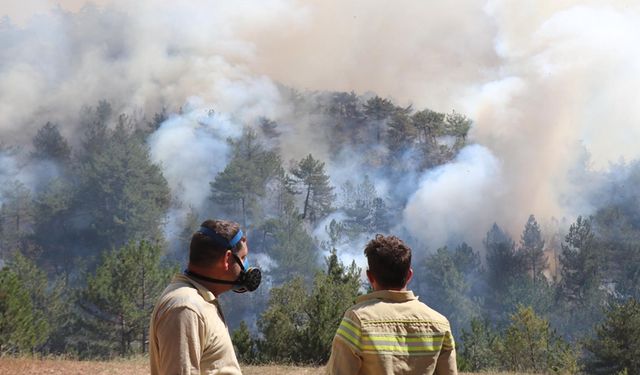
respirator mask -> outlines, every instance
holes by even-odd
[[[184,273],[189,276],[206,281],[214,283],[232,285],[234,286],[232,290],[237,293],[243,293],[256,290],[259,286],[261,281],[261,270],[255,267],[249,267],[247,258],[243,263],[238,255],[233,252],[233,249],[242,238],[244,233],[240,229],[237,234],[229,241],[209,228],[201,227],[198,232],[206,236],[213,241],[220,244],[224,244],[227,250],[232,251],[232,254],[236,261],[241,266],[241,271],[238,277],[234,281],[216,279],[197,274],[189,270],[185,270]]]

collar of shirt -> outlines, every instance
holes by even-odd
[[[357,300],[358,303],[368,300],[374,299],[378,299],[387,300],[393,302],[405,302],[418,299],[417,298],[412,291],[404,291],[384,290],[380,290],[358,297]]]
[[[217,303],[216,298],[212,292],[204,286],[193,279],[181,273],[174,276],[173,282],[184,282],[190,284],[196,288],[198,292],[203,298],[206,301],[212,303]]]

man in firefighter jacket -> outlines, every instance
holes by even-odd
[[[457,374],[455,345],[448,320],[442,315],[421,302],[411,291],[406,288],[413,274],[411,266],[411,249],[401,240],[394,236],[378,235],[369,242],[364,250],[368,263],[367,276],[374,292],[359,297],[356,304],[346,311],[333,341],[332,351],[327,368],[327,373],[332,375],[371,374],[442,374],[453,375]]]
[[[248,247],[245,235],[237,223],[223,220],[206,220],[192,236],[189,254],[189,263],[183,273],[176,275],[159,298],[153,311],[150,326],[150,362],[152,375],[196,374],[221,375],[240,375],[241,371],[234,350],[225,320],[217,299],[219,295],[230,290],[240,293],[256,290],[261,280],[261,271],[248,265]]]

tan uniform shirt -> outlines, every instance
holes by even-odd
[[[453,375],[457,374],[455,347],[449,323],[445,317],[419,301],[411,291],[392,291],[387,290],[375,292],[359,297],[356,304],[347,310],[334,338],[331,356],[326,370],[330,375],[380,374],[444,374]]]
[[[224,318],[214,295],[205,287],[184,275],[178,273],[160,297],[152,313],[150,328],[150,362],[152,375],[161,374],[205,374],[209,375],[220,374],[236,375],[241,373]]]

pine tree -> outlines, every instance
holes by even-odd
[[[530,371],[547,373],[552,372],[577,373],[577,354],[550,326],[548,321],[536,315],[531,307],[520,306],[517,311],[511,315],[511,323],[504,332],[503,344],[499,351],[502,365],[506,370],[522,372]]]
[[[334,249],[326,260],[327,268],[325,272],[318,272],[314,279],[312,292],[308,293],[301,277],[296,277],[281,286],[272,289],[268,306],[258,322],[258,326],[263,337],[258,343],[261,360],[268,362],[275,361],[279,362],[317,365],[326,362],[330,354],[331,343],[345,310],[352,304],[359,292],[360,284],[360,271],[353,262],[351,266],[346,267],[339,261]]]
[[[34,309],[33,303],[27,287],[23,285],[15,271],[8,267],[0,269],[0,355],[28,353],[46,340],[48,334],[45,320],[41,311]]]
[[[606,312],[606,320],[595,328],[595,336],[585,341],[584,347],[590,353],[585,362],[587,372],[591,374],[615,374],[625,370],[630,374],[640,374],[640,318],[640,303],[634,299],[630,299],[623,303],[614,305]]]
[[[417,136],[417,131],[409,115],[410,108],[403,108],[398,110],[392,115],[388,124],[386,139],[387,147],[393,152],[391,153],[396,159],[400,159],[405,151],[412,147]]]
[[[472,125],[472,121],[465,116],[453,110],[451,114],[447,114],[445,119],[446,123],[446,133],[456,137],[456,141],[454,147],[454,151],[461,149],[465,144],[467,135]]]
[[[282,168],[280,158],[276,152],[267,150],[258,142],[256,131],[249,129],[245,129],[241,138],[236,141],[229,141],[233,151],[232,159],[222,172],[217,175],[214,181],[210,183],[211,189],[211,199],[232,214],[237,213],[238,218],[244,228],[256,219],[263,216],[258,205],[259,199],[265,196],[267,192],[267,185],[271,180],[276,179]]]
[[[473,317],[470,322],[470,327],[469,331],[463,329],[460,338],[462,345],[462,349],[460,352],[459,364],[460,370],[474,372],[499,369],[500,360],[498,351],[500,347],[500,334],[492,329],[488,321],[483,321]]]
[[[269,221],[264,225],[268,227],[269,235],[273,240],[267,252],[270,254],[277,264],[277,271],[273,273],[274,280],[276,284],[289,279],[296,275],[302,275],[309,280],[312,276],[314,271],[317,267],[318,262],[315,244],[312,237],[307,233],[302,219],[292,203],[289,203],[283,214],[277,218]]]
[[[31,157],[38,159],[50,159],[60,163],[67,163],[70,159],[71,153],[71,149],[66,139],[59,133],[58,125],[48,122],[38,130],[32,141],[34,149]]]
[[[177,269],[163,265],[160,260],[161,247],[142,241],[138,243],[131,242],[118,250],[104,253],[102,260],[94,275],[89,276],[81,303],[86,315],[85,321],[89,337],[88,346],[89,351],[98,356],[110,356],[114,353],[125,356],[133,352],[135,342],[139,352],[146,353],[148,322],[155,300],[164,288],[169,278]]]
[[[31,195],[31,191],[21,182],[16,180],[11,182],[7,182],[0,187],[0,196],[2,199],[0,203],[0,256],[9,256],[12,252],[24,248],[23,241],[32,229],[33,221],[33,205]]]
[[[333,188],[330,184],[329,177],[325,172],[324,163],[315,159],[310,154],[292,168],[291,173],[300,189],[296,192],[303,194],[304,198],[302,218],[314,222],[322,218],[330,212],[332,204],[335,198],[333,192]]]
[[[528,271],[534,284],[539,280],[544,280],[544,276],[542,272],[547,266],[547,259],[544,253],[544,243],[538,223],[535,219],[534,215],[530,215],[523,231],[521,238],[520,246],[519,250],[522,255]]]
[[[561,273],[562,278],[559,286],[561,295],[573,306],[583,308],[594,302],[590,297],[594,293],[600,295],[599,291],[603,280],[603,266],[602,251],[591,228],[591,219],[578,216],[576,222],[572,224],[562,246],[562,251],[560,255]]]
[[[438,249],[435,253],[427,256],[422,267],[424,277],[415,280],[420,283],[419,292],[423,294],[431,307],[448,317],[454,327],[465,327],[471,319],[480,314],[479,305],[470,296],[472,282],[477,278],[480,265],[480,257],[464,242],[452,252],[446,246]]]
[[[515,252],[515,243],[495,222],[483,241],[486,251],[487,275],[488,284],[493,294],[498,295],[497,299],[500,299],[499,295],[503,294],[514,280],[522,275],[525,271],[523,260],[521,256]]]
[[[90,151],[80,162],[78,193],[74,197],[77,205],[78,215],[89,221],[81,235],[84,239],[85,253],[87,248],[94,253],[100,250],[119,246],[131,240],[142,239],[160,239],[162,219],[170,203],[170,193],[167,181],[162,174],[160,167],[151,161],[149,149],[140,138],[135,135],[126,117],[121,116],[115,130],[106,132],[106,138],[100,140],[102,146]]]
[[[343,185],[341,195],[342,209],[348,217],[344,221],[345,228],[352,239],[363,233],[369,233],[376,232],[378,228],[384,226],[382,217],[377,215],[385,215],[378,211],[384,209],[384,201],[377,197],[377,193],[375,187],[366,174],[361,184],[355,185],[349,181]]]
[[[250,364],[256,362],[257,358],[256,359],[257,351],[255,341],[252,337],[250,332],[248,326],[244,320],[242,320],[239,326],[239,328],[234,331],[232,335],[232,341],[234,346],[235,352],[240,362],[246,364]]]
[[[369,99],[364,105],[364,113],[369,123],[374,129],[375,137],[374,142],[381,145],[383,132],[387,121],[396,110],[396,108],[390,100],[381,98],[377,96]]]
[[[46,256],[42,256],[38,261],[45,268],[64,274],[70,273],[74,268],[75,257],[81,255],[80,250],[82,240],[77,229],[78,219],[78,213],[74,208],[75,188],[71,182],[63,178],[55,178],[34,198],[34,222],[32,238],[34,242]]]
[[[412,119],[414,126],[418,131],[419,137],[419,141],[423,144],[433,148],[437,143],[436,138],[443,134],[445,129],[445,114],[426,109],[425,110],[419,111],[412,115]]]
[[[261,360],[267,362],[289,363],[301,361],[301,331],[309,322],[304,310],[307,296],[304,281],[301,277],[295,277],[281,286],[271,289],[269,301],[265,310],[258,321],[258,325],[262,338],[257,343]]]
[[[302,335],[303,343],[302,353],[304,354],[302,361],[306,363],[319,364],[325,363],[329,358],[332,340],[339,325],[345,310],[354,303],[360,288],[360,270],[354,262],[347,268],[338,260],[337,252],[334,248],[325,260],[327,268],[324,273],[318,273],[314,280],[314,288],[307,301],[305,311],[309,318],[309,323],[303,331]]]

